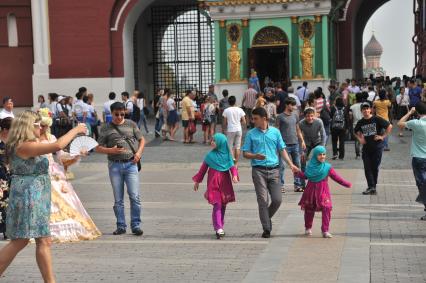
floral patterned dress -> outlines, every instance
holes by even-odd
[[[7,208],[6,231],[6,235],[12,239],[25,239],[46,237],[50,237],[49,220],[51,209],[51,181],[49,175],[49,160],[44,156],[40,156],[26,160],[22,159],[15,154],[11,158],[11,181],[9,199],[9,204]]]
[[[10,177],[9,170],[7,164],[7,159],[5,151],[6,147],[4,142],[0,140],[0,233],[4,233],[3,234],[5,238],[6,224],[6,208],[7,210],[10,182]]]

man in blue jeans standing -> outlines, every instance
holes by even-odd
[[[137,165],[141,158],[145,145],[145,141],[138,127],[133,121],[124,119],[126,112],[126,108],[124,104],[120,102],[116,102],[111,105],[112,122],[104,125],[101,130],[99,144],[96,149],[97,152],[107,154],[108,156],[108,162],[109,174],[114,196],[114,212],[117,219],[117,228],[112,234],[117,235],[126,234],[126,225],[124,205],[124,185],[126,185],[130,201],[131,223],[131,229],[133,234],[140,236],[144,233],[140,228],[141,222],[141,205],[139,189],[139,177]]]
[[[413,108],[398,122],[398,126],[402,129],[407,128],[412,130],[413,134],[411,148],[412,164],[414,175],[419,192],[419,196],[417,197],[416,201],[423,204],[426,212],[426,103],[421,101],[416,104],[415,108]],[[418,120],[411,120],[407,122],[410,116],[412,116],[417,113],[420,117]],[[419,218],[422,220],[426,220],[426,215]]]
[[[276,121],[276,126],[280,131],[283,139],[286,145],[285,151],[286,150],[294,165],[300,168],[300,145],[304,151],[306,148],[306,146],[300,129],[298,124],[299,122],[299,115],[294,111],[296,108],[296,99],[289,97],[284,100],[284,109],[283,113],[279,114]],[[303,192],[303,184],[301,179],[294,174],[294,192]],[[283,194],[285,192],[284,187],[284,163],[282,159],[280,159],[280,175],[281,189]]]

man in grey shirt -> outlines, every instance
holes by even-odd
[[[295,166],[300,167],[300,144],[303,150],[306,148],[302,134],[298,124],[299,120],[299,115],[295,112],[297,112],[296,99],[289,97],[284,101],[284,112],[277,116],[276,127],[280,130],[283,139],[286,145],[285,149],[295,165]],[[294,174],[294,191],[299,192],[303,191],[303,184],[301,179]],[[285,192],[284,185],[284,163],[282,159],[280,161],[280,173],[281,189],[283,194]]]
[[[116,102],[111,105],[112,122],[104,125],[101,130],[99,144],[96,148],[96,152],[108,154],[108,164],[109,174],[115,200],[113,208],[117,220],[116,224],[118,228],[112,233],[115,235],[126,234],[126,226],[124,203],[124,183],[126,186],[130,201],[131,219],[131,229],[133,234],[140,236],[144,233],[140,228],[141,222],[141,205],[139,189],[139,181],[138,168],[137,164],[140,160],[144,149],[145,141],[137,125],[132,121],[124,119],[126,112],[126,106],[120,102]]]
[[[299,123],[299,127],[302,133],[305,146],[304,152],[302,153],[301,162],[301,168],[303,172],[305,171],[306,163],[313,148],[319,145],[325,146],[325,142],[326,134],[324,126],[322,120],[316,117],[315,109],[310,107],[309,107],[304,110],[304,118]],[[303,183],[303,187],[305,186]]]

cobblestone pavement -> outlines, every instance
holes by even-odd
[[[208,147],[200,144],[186,146],[180,143],[160,142],[150,135],[145,153],[140,185],[143,203],[143,237],[136,237],[129,234],[121,236],[112,236],[115,226],[112,208],[113,199],[104,156],[93,154],[72,169],[77,178],[72,182],[86,208],[104,235],[99,240],[68,244],[54,244],[53,249],[54,267],[58,282],[280,282],[426,282],[426,223],[418,220],[423,212],[421,206],[414,202],[417,192],[409,165],[408,148],[411,137],[391,138],[391,151],[385,153],[377,196],[363,196],[359,193],[365,188],[361,161],[354,159],[353,145],[348,144],[346,161],[332,162],[340,173],[354,183],[354,189],[345,189],[330,181],[334,204],[331,225],[332,239],[323,239],[320,234],[321,215],[317,215],[314,222],[314,235],[308,238],[303,235],[303,215],[297,204],[301,193],[293,193],[290,186],[283,198],[283,205],[273,220],[274,226],[273,237],[268,240],[260,238],[261,228],[258,218],[257,206],[248,161],[242,161],[240,171],[241,183],[235,186],[237,201],[228,206],[225,229],[228,235],[221,241],[215,240],[211,223],[211,208],[203,198],[204,184],[198,193],[192,191],[191,177],[198,168]],[[34,245],[30,245],[15,260],[0,280],[2,282],[42,282],[34,256]],[[292,179],[286,171],[286,180],[289,185]]]

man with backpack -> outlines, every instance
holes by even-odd
[[[128,119],[133,121],[136,123],[138,123],[140,119],[140,109],[135,102],[134,100],[133,102],[134,97],[132,97],[132,99],[129,98],[130,96],[128,92],[122,92],[122,95],[121,93],[123,104],[124,104],[126,108],[125,113],[125,119]]]
[[[335,104],[331,109],[331,131],[332,141],[333,155],[332,159],[335,160],[338,158],[343,161],[345,153],[345,145],[346,129],[347,125],[345,117],[346,117],[345,108],[343,100],[341,97],[338,97],[335,102]]]

